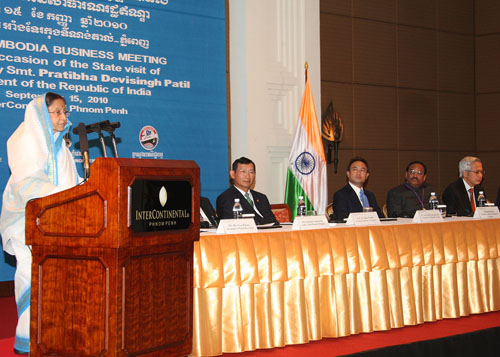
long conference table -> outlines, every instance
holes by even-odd
[[[279,229],[262,230],[255,234],[221,235],[204,232],[194,247],[194,304],[193,311],[194,331],[192,356],[211,356],[229,352],[239,352],[307,343],[316,340],[395,328],[448,318],[457,318],[468,315],[500,310],[500,219],[481,220],[454,217],[445,219],[442,223],[412,223],[411,219],[400,219],[396,222],[384,222],[377,226],[352,227],[340,225],[327,229],[294,231],[289,225]]]

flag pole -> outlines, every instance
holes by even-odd
[[[304,66],[305,70],[305,83],[307,82],[308,70],[308,62],[306,61]]]

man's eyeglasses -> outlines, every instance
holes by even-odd
[[[239,172],[246,175],[246,174],[250,174],[251,175],[255,174],[255,171],[253,170],[237,170],[237,172]]]
[[[60,116],[64,114],[67,118],[68,117],[70,116],[70,112],[68,111],[56,111],[52,112],[48,112],[51,114],[57,114],[55,115]]]
[[[473,173],[477,175],[479,174],[484,175],[485,173],[485,171],[483,170],[466,170],[469,172]]]
[[[420,176],[424,174],[422,171],[418,170],[412,170],[414,169],[410,170],[409,169],[409,174],[413,175],[415,174],[420,175]]]

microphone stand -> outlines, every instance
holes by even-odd
[[[87,125],[83,123],[79,123],[78,127],[73,129],[74,134],[78,134],[80,139],[80,147],[82,154],[84,166],[84,177],[85,181],[89,178],[90,174],[89,147],[88,143],[87,134],[93,132],[97,132],[99,137],[104,157],[107,158],[107,154],[104,136],[102,130],[108,132],[111,138],[113,146],[115,157],[118,157],[118,154],[116,142],[116,138],[114,134],[114,130],[120,127],[120,123],[118,122],[111,123],[107,120],[96,123]]]
[[[116,143],[116,138],[114,134],[115,128],[121,127],[119,122],[110,123],[108,119],[107,121],[102,121],[97,123],[91,124],[86,126],[87,133],[98,131],[99,138],[103,151],[105,157],[107,157],[107,153],[104,138],[102,131],[107,131],[110,135],[112,141],[115,157],[118,157],[118,153]]]
[[[104,138],[104,134],[103,136],[102,131],[100,127],[98,127],[97,130],[99,138],[103,152],[105,158],[107,158],[107,153]]]
[[[115,156],[117,159],[119,157],[118,154],[116,142],[116,139],[114,133],[115,128],[119,128],[120,126],[120,122],[110,123],[108,121],[109,125],[103,129],[109,133],[113,146],[113,148]]]

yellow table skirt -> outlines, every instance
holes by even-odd
[[[500,310],[500,220],[453,220],[440,223],[372,226],[368,227],[337,227],[330,229],[300,231],[282,230],[268,230],[252,234],[202,236],[194,247],[194,306],[193,311],[194,331],[192,356],[220,355],[224,352],[238,352],[303,343],[327,337],[337,337],[394,328],[447,318],[455,318],[471,314]]]

